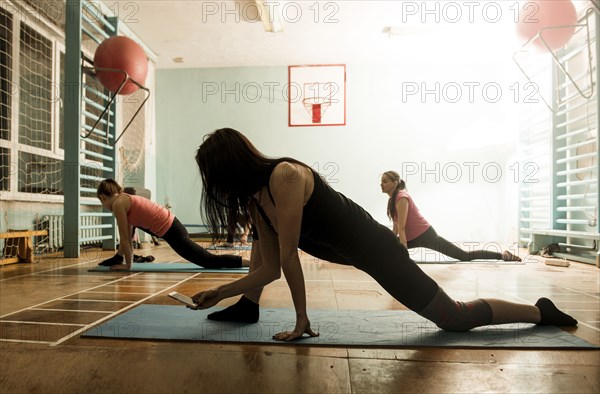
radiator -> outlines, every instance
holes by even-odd
[[[55,251],[60,249],[63,247],[64,237],[64,215],[46,215],[36,222],[36,229],[48,231],[48,235],[47,240],[38,240],[38,242],[45,243],[45,247],[50,251]],[[102,228],[96,229],[86,229],[80,230],[80,238],[89,238],[102,236]],[[102,218],[100,217],[80,217],[80,226],[86,226],[97,225],[101,224]],[[85,242],[82,242],[81,245],[91,245],[100,243],[100,241],[89,241]]]
[[[61,215],[51,215],[49,216],[44,216],[41,222],[42,230],[48,230],[48,235],[47,246],[49,251],[55,251],[63,247],[64,235],[64,217]]]

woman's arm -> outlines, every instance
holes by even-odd
[[[123,255],[125,260],[125,264],[116,265],[110,268],[116,270],[126,270],[130,269],[133,259],[132,237],[131,232],[131,227],[128,222],[127,215],[127,208],[126,199],[122,198],[117,198],[113,205],[113,212],[116,219],[119,232],[120,242],[118,253]]]
[[[250,231],[251,226],[252,225],[248,224],[244,227],[244,231],[242,235],[240,240],[243,245],[247,244],[248,238]]]
[[[257,239],[252,243],[252,247],[249,265],[251,270],[248,272],[253,272],[259,268],[262,264],[262,254],[260,248],[260,243],[258,239]],[[264,287],[259,287],[246,292],[244,294],[245,297],[258,304]]]
[[[406,222],[408,213],[409,205],[408,198],[402,196],[396,203],[396,210],[397,216],[396,214],[397,219],[395,223],[395,228],[401,243],[407,248],[407,241],[405,227],[406,229]]]
[[[238,280],[219,287],[219,293],[221,299],[230,297],[249,292],[262,287],[280,278],[281,274],[281,269],[278,252],[279,246],[277,236],[270,226],[266,224],[262,218],[258,218],[257,227],[259,241],[258,252],[260,252],[260,262],[253,271],[245,277]]]
[[[279,245],[276,233],[266,224],[262,218],[255,214],[253,219],[258,231],[258,241],[253,244],[251,269],[249,274],[245,277],[213,289],[205,290],[198,293],[191,298],[198,304],[197,307],[190,309],[205,309],[213,306],[223,299],[241,294],[246,294],[251,299],[259,295],[265,285],[279,278],[281,274],[279,258]],[[251,212],[255,211],[254,206]]]
[[[273,198],[275,202],[280,259],[282,269],[291,292],[296,312],[296,326],[293,332],[283,332],[275,335],[273,339],[282,340],[291,340],[301,337],[305,332],[312,336],[318,335],[311,330],[306,308],[306,295],[304,279],[298,252],[298,247],[300,235],[303,209],[307,185],[313,176],[311,172],[300,165],[283,162],[275,167],[270,182]]]

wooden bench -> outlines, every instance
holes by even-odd
[[[33,231],[10,231],[6,233],[0,233],[0,239],[17,239],[17,245],[8,245],[8,241],[5,241],[5,244],[2,257],[0,260],[0,266],[21,262],[26,263],[33,263],[35,259],[32,244],[33,246],[32,236],[48,236],[48,230],[35,230]],[[5,253],[7,256],[5,259]]]

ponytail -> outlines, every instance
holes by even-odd
[[[398,192],[402,190],[406,190],[406,182],[400,178],[400,175],[395,171],[387,171],[382,175],[386,176],[392,180],[398,182],[398,184],[389,199],[387,209],[387,215],[390,220],[392,220],[396,214],[396,204],[395,204]]]
[[[123,193],[123,189],[114,179],[104,179],[99,185],[97,189],[97,196],[98,198],[102,195],[109,197],[115,194]]]

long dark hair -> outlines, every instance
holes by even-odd
[[[308,167],[304,163],[288,157],[280,158],[270,158],[261,153],[245,136],[238,131],[230,128],[224,128],[207,135],[198,149],[195,157],[200,173],[202,181],[201,209],[206,223],[213,236],[213,240],[222,236],[227,225],[233,222],[237,223],[249,221],[249,204],[251,196],[268,184],[272,171],[277,164],[283,161],[295,163]]]
[[[97,189],[97,195],[98,199],[101,195],[108,197],[117,194],[124,192],[122,186],[118,184],[115,180],[111,179],[104,179],[99,185]]]
[[[398,182],[396,187],[389,199],[387,209],[387,214],[388,218],[393,219],[396,214],[396,203],[395,205],[397,195],[399,191],[406,189],[406,185],[405,181],[401,179],[399,174],[395,171],[386,171],[383,175],[394,181]]]

